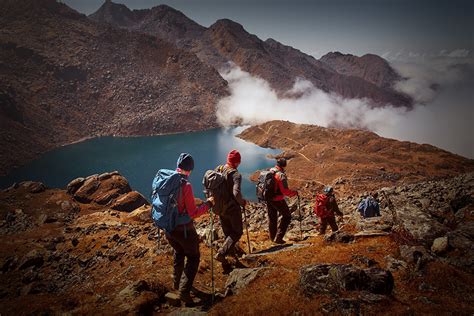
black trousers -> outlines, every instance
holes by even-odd
[[[267,201],[267,210],[269,222],[269,234],[271,240],[279,239],[283,238],[291,221],[291,213],[285,200],[279,201]],[[278,215],[282,216],[278,225]]]
[[[333,215],[332,217],[320,218],[320,228],[319,230],[321,234],[324,234],[326,231],[327,226],[330,225],[333,232],[338,231],[338,228],[335,217]]]
[[[224,245],[217,251],[222,254],[226,255],[233,250],[235,245],[240,239],[243,233],[242,214],[240,207],[235,207],[228,210],[220,216],[220,221],[223,231],[225,238]]]
[[[199,242],[199,238],[193,224],[185,226],[183,225],[179,226],[170,234],[166,234],[166,238],[174,250],[173,279],[175,288],[179,288],[179,293],[189,293],[198,270],[200,259]]]

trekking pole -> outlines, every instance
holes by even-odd
[[[243,208],[245,224],[246,228],[247,239],[248,247],[249,255],[251,252],[251,250],[250,241],[248,227],[248,223],[247,219],[245,205]]]
[[[210,233],[211,237],[211,246],[210,244],[211,252],[211,282],[212,294],[211,303],[213,306],[214,302],[215,295],[214,276],[214,262],[213,243],[214,239],[213,222],[213,212],[211,207],[210,210],[210,225],[211,229]]]
[[[297,195],[298,203],[299,220],[300,232],[300,240],[303,240],[302,225],[302,219],[301,210],[300,199],[299,194]]]

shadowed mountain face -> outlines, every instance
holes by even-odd
[[[293,48],[282,44],[272,39],[263,41],[254,35],[247,33],[242,25],[227,19],[219,20],[208,28],[200,26],[180,12],[165,5],[161,5],[148,10],[125,10],[123,6],[107,0],[100,9],[89,17],[95,21],[149,34],[173,42],[179,47],[189,50],[197,55],[204,62],[218,70],[226,66],[229,61],[237,65],[247,72],[265,79],[281,94],[292,87],[296,78],[303,78],[312,82],[314,86],[326,92],[333,92],[347,98],[367,98],[373,100],[375,106],[389,104],[396,106],[411,106],[410,98],[391,89],[392,84],[399,78],[385,60],[374,55],[367,55],[357,60],[351,69],[346,70],[346,60],[335,58],[328,61],[328,58],[320,61]]]
[[[219,99],[226,95],[226,83],[214,69],[201,62],[194,54],[182,50],[167,41],[144,34],[134,33],[98,24],[64,5],[52,0],[24,0],[20,1],[1,1],[2,11],[0,15],[0,113],[1,133],[0,144],[2,151],[0,162],[0,174],[15,165],[29,160],[46,150],[85,138],[103,135],[146,135],[197,130],[216,127],[215,107]],[[133,15],[125,15],[128,9],[122,6],[121,22],[126,24],[133,20]]]
[[[359,57],[349,54],[343,54],[339,52],[332,52],[323,56],[320,60],[338,72],[345,75],[359,77],[380,87],[386,89],[392,88],[393,83],[401,79],[400,75],[395,72],[393,68],[391,68],[387,61],[377,55],[369,54]]]

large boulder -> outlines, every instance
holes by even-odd
[[[118,198],[111,206],[112,209],[125,212],[131,212],[140,207],[144,205],[149,205],[149,203],[140,193],[136,191],[132,191]]]
[[[23,259],[18,268],[22,270],[31,267],[40,267],[42,266],[44,262],[44,258],[43,253],[35,249],[26,254]]]
[[[85,181],[85,178],[80,177],[73,180],[67,185],[67,193],[71,195],[72,195],[82,186]]]
[[[420,208],[414,205],[409,204],[395,209],[395,225],[397,226],[398,230],[408,234],[411,238],[428,246],[430,246],[435,238],[443,236],[448,232],[448,228],[440,223],[428,213],[425,212]]]
[[[34,193],[40,193],[45,191],[46,190],[46,186],[42,183],[40,182],[28,181],[24,181],[26,182],[21,182],[20,185],[23,189],[24,188],[29,191],[27,192]]]
[[[90,177],[86,180],[84,182],[77,190],[74,194],[74,198],[78,201],[82,203],[89,203],[93,200],[92,195],[99,188],[100,182],[97,176],[92,176],[94,177]]]
[[[265,271],[265,268],[246,268],[242,269],[234,269],[230,274],[225,285],[226,289],[226,296],[229,295],[238,293],[241,289],[247,286]]]
[[[135,210],[128,214],[127,219],[133,221],[144,224],[146,223],[150,223],[152,221],[151,216],[151,206],[147,205],[143,205]]]
[[[132,314],[136,315],[147,314],[152,314],[154,306],[158,304],[161,297],[163,297],[165,293],[165,288],[161,285],[157,286],[149,285],[147,281],[141,280],[127,286],[121,290],[111,305],[115,306],[115,311],[119,314]]]
[[[388,295],[393,291],[394,282],[392,274],[388,271],[378,268],[361,269],[355,266],[347,264],[315,264],[302,267],[300,271],[300,275],[299,284],[305,295],[310,296],[317,294],[329,294],[341,291],[367,291],[376,294],[381,294]]]
[[[82,203],[89,203],[94,202],[103,205],[111,204],[123,195],[132,191],[127,180],[116,171],[110,173],[106,173],[99,175],[93,175],[86,178],[78,178],[70,182],[67,187],[68,193],[73,195],[76,200]]]

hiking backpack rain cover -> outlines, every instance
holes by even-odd
[[[269,170],[264,170],[260,173],[256,187],[256,195],[259,201],[268,201],[272,199],[276,195],[275,184],[275,176],[276,172],[271,169]]]
[[[332,217],[333,215],[332,211],[328,210],[327,206],[329,199],[328,195],[322,194],[317,194],[316,197],[316,203],[314,208],[314,212],[317,216],[321,218],[325,218]]]
[[[214,199],[214,204],[213,209],[215,214],[222,215],[226,208],[228,204],[232,202],[233,197],[229,191],[227,180],[228,175],[236,169],[224,170],[223,166],[219,166],[214,170],[210,170],[206,171],[202,181],[203,185],[205,189],[206,196],[212,196]]]
[[[170,233],[174,230],[176,226],[186,224],[193,221],[186,211],[182,214],[179,213],[178,208],[178,200],[183,185],[186,181],[181,174],[173,170],[164,169],[160,169],[153,180],[152,187],[152,195],[151,193],[152,207],[151,216],[156,226],[168,233]]]

